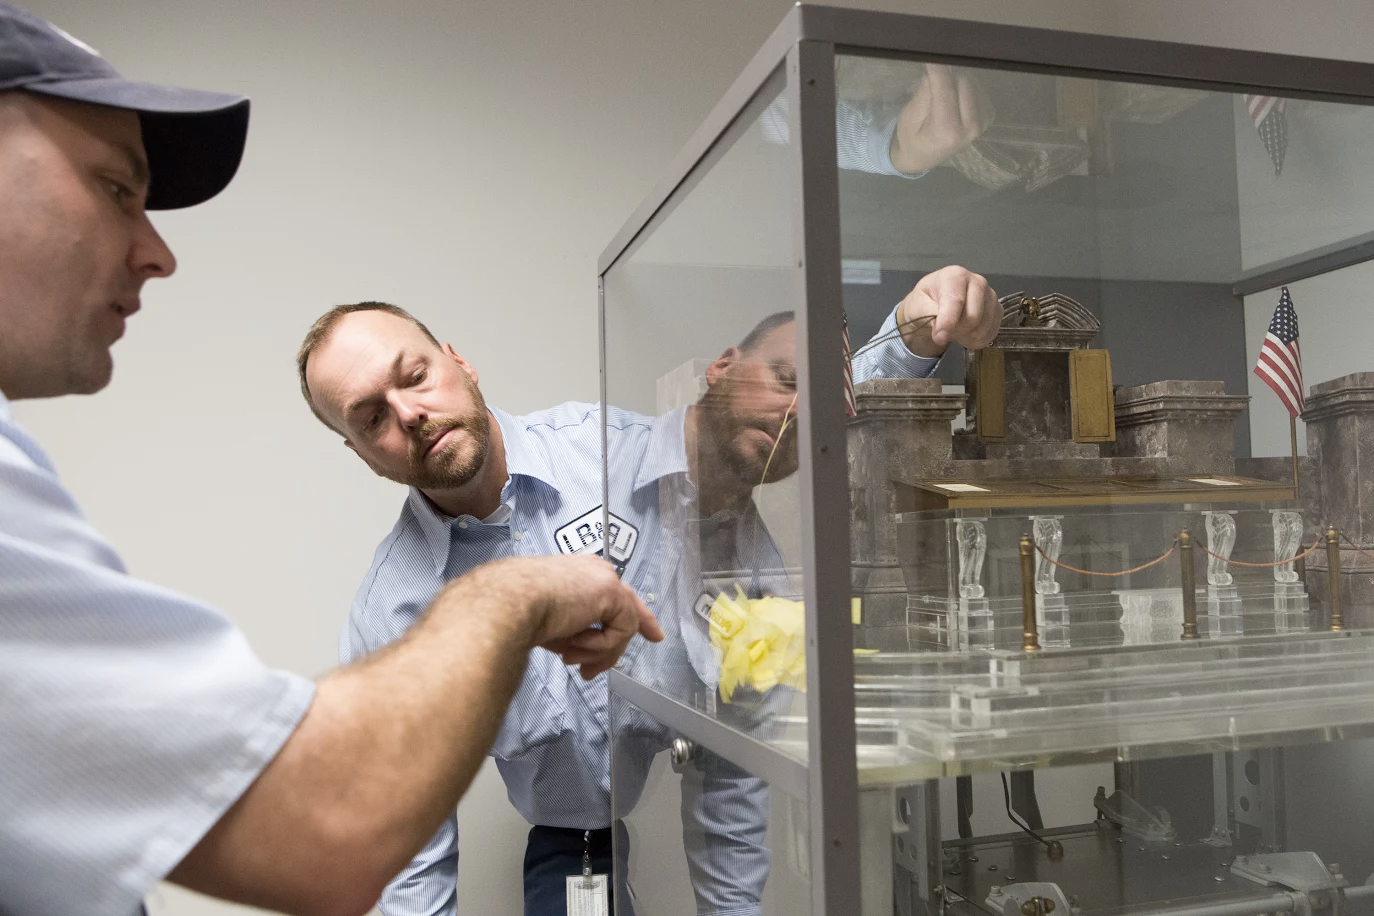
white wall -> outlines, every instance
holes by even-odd
[[[29,6],[100,49],[129,76],[247,93],[254,97],[253,129],[242,173],[227,193],[207,206],[155,218],[182,261],[176,278],[151,284],[127,338],[116,348],[117,380],[101,397],[19,404],[17,416],[45,444],[95,523],[118,545],[135,573],[211,600],[236,619],[268,662],[310,675],[328,669],[352,592],[401,501],[400,489],[372,478],[309,414],[297,395],[291,356],[310,321],[335,302],[382,297],[410,307],[475,363],[490,400],[516,412],[596,392],[595,262],[599,252],[787,8],[787,0],[505,0],[501,2],[242,0],[235,2],[29,0]],[[1040,25],[1227,41],[1234,23],[1219,3],[932,0],[888,7]],[[519,864],[524,830],[489,767],[460,809],[468,837],[459,892],[466,912],[519,913]],[[1277,20],[1246,21],[1243,41],[1297,50],[1371,53],[1368,33],[1273,1],[1270,12],[1298,18],[1296,35]],[[169,889],[154,908],[181,913],[225,912],[217,906]],[[1215,14],[1178,34],[1185,15],[1205,7]],[[1319,27],[1338,44],[1303,42]],[[1364,2],[1322,3],[1366,15]]]
[[[182,262],[176,277],[147,287],[143,308],[116,349],[117,379],[102,396],[18,405],[17,416],[50,449],[68,484],[137,574],[209,599],[236,619],[268,662],[312,675],[333,665],[338,628],[377,542],[394,522],[402,491],[373,477],[311,417],[297,393],[292,356],[310,322],[332,303],[385,298],[411,308],[475,362],[490,400],[516,412],[597,394],[595,258],[786,8],[785,3],[665,2],[264,2],[211,3],[32,1],[32,7],[101,50],[129,76],[242,92],[254,97],[252,132],[242,171],[227,193],[204,207],[154,217]],[[464,846],[460,895],[466,912],[519,913],[524,825],[489,766],[463,804]],[[179,913],[218,913],[218,908],[171,888],[155,905]]]

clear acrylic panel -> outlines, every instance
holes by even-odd
[[[610,445],[608,509],[612,517],[648,519],[636,536],[644,582],[634,582],[668,634],[662,645],[634,644],[620,669],[645,684],[766,741],[774,714],[804,711],[805,648],[801,599],[795,309],[799,282],[793,226],[795,209],[788,113],[778,72],[629,249],[604,275],[605,379]]]
[[[1374,209],[1374,114],[1369,107],[1285,96],[1015,71],[1006,61],[964,67],[850,52],[835,57],[841,302],[810,300],[811,310],[843,309],[852,345],[853,415],[848,420],[851,605],[818,610],[853,619],[858,797],[811,799],[817,817],[857,805],[862,866],[856,912],[878,916],[1109,916],[1166,911],[1175,916],[1374,912],[1374,848],[1358,826],[1374,813],[1365,777],[1374,755],[1374,437],[1374,314],[1366,306],[1372,261],[1241,296],[1236,288],[1279,266],[1370,245]],[[632,677],[803,763],[815,752],[805,695],[795,440],[711,409],[750,403],[736,386],[758,321],[802,303],[794,194],[800,186],[777,75],[604,278],[607,402],[653,418],[683,411],[686,488],[651,538],[668,595],[653,595],[671,635],[662,647],[635,646],[621,668]],[[653,787],[669,770],[634,762],[636,709],[613,697],[623,714],[613,755],[632,783],[617,787],[617,809],[647,835],[680,826]],[[977,303],[993,317],[997,338],[987,347],[950,346],[936,363],[915,358],[930,342],[927,315]],[[748,440],[777,476],[740,459],[731,505],[704,496]],[[937,272],[958,265],[985,278],[994,298]],[[688,911],[693,876],[681,870],[669,909]],[[808,214],[827,212],[828,181],[809,183]],[[765,363],[776,379],[787,358],[772,350]]]
[[[785,916],[810,914],[809,821],[807,802],[791,796],[711,750],[683,738],[626,699],[611,696],[613,798],[618,829],[616,903],[618,916],[673,916],[696,913],[749,913]]]
[[[887,899],[861,909],[866,916],[891,913],[1013,914],[1058,911],[1088,916],[1162,912],[1179,916],[1247,916],[1270,912],[1369,912],[1374,909],[1374,886],[1364,882],[1374,869],[1374,848],[1355,824],[1367,823],[1372,804],[1351,764],[1369,764],[1374,742],[1362,741],[1281,749],[1227,751],[1138,762],[1124,768],[1079,767],[994,774],[960,780],[924,781],[861,790],[863,872],[892,882]]]
[[[1360,296],[1360,267],[1343,271],[1345,296],[1287,291],[1298,320],[1273,325],[1281,290],[1263,294],[1263,308],[1236,296],[1231,287],[1254,270],[1340,244],[1358,244],[1374,225],[1363,177],[1374,163],[1374,112],[1362,106],[841,54],[836,65],[843,304],[856,339],[891,337],[899,301],[907,321],[966,293],[964,286],[923,298],[922,278],[955,264],[986,277],[1001,327],[989,348],[950,346],[928,381],[889,361],[876,372],[855,362],[857,417],[848,426],[861,784],[1000,769],[1151,757],[1367,735],[1374,710],[1369,674],[1374,636],[1374,564],[1362,546],[1374,539],[1374,484],[1360,459],[1374,446],[1374,412],[1365,406],[1374,357],[1352,354],[1351,331],[1363,339],[1374,323]],[[1267,332],[1280,348],[1300,324],[1301,378],[1260,350]],[[1286,404],[1254,369],[1270,368],[1289,401],[1306,398],[1293,455]],[[805,720],[792,715],[775,721],[779,747],[804,746]]]

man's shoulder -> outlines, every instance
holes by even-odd
[[[21,468],[27,470],[37,470],[36,462],[11,439],[4,434],[3,427],[0,427],[0,465],[7,465],[14,468]]]
[[[596,403],[568,401],[543,410],[519,416],[513,418],[529,429],[562,429],[592,427],[599,427],[601,423],[601,406]],[[623,429],[652,426],[654,418],[611,406],[606,411],[607,425],[613,429]]]
[[[602,412],[600,404],[570,401],[542,410],[512,418],[527,432],[542,439],[592,444],[599,452],[602,426]],[[607,431],[613,446],[627,439],[634,440],[648,435],[656,419],[612,406],[605,413]]]
[[[427,543],[421,523],[408,498],[403,503],[397,521],[375,549],[371,565],[360,587],[355,604],[355,612],[365,608],[378,583],[413,583],[418,579],[417,572],[432,564]]]

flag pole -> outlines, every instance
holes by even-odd
[[[1294,498],[1299,499],[1299,467],[1298,444],[1296,429],[1296,415],[1290,413],[1290,433],[1292,460],[1292,473]]]

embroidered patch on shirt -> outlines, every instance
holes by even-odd
[[[561,553],[565,555],[593,554],[607,556],[619,574],[623,573],[636,547],[639,535],[637,528],[613,514],[609,514],[610,541],[608,554],[605,548],[605,530],[603,526],[603,507],[598,506],[556,530],[555,540]]]

